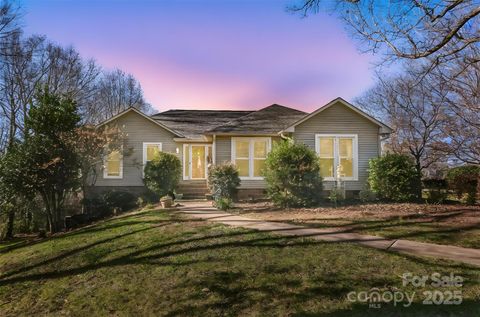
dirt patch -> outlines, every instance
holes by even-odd
[[[308,208],[296,208],[284,209],[278,208],[267,202],[259,203],[239,203],[235,205],[235,211],[247,217],[272,221],[307,222],[312,222],[321,223],[327,220],[331,225],[332,221],[340,223],[362,220],[393,220],[398,219],[415,221],[416,219],[424,221],[429,221],[434,222],[440,225],[453,226],[464,226],[480,224],[480,206],[448,205],[437,205],[405,203],[391,204],[362,204],[347,206],[336,208],[330,207]]]

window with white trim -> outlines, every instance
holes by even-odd
[[[358,180],[358,135],[342,134],[317,134],[315,142],[316,150],[319,156],[320,164],[320,172],[322,177],[326,180],[334,180],[338,177],[343,180]]]
[[[162,143],[143,142],[143,166],[145,167],[147,163],[148,162],[152,160],[158,153],[162,151]]]
[[[120,150],[111,150],[110,153],[107,153],[104,158],[104,165],[103,174],[104,178],[121,179],[123,176],[123,158]]]
[[[262,173],[267,155],[271,148],[271,138],[266,138],[254,137],[250,138],[244,137],[232,138],[232,161],[238,169],[240,178],[247,179],[262,179]]]

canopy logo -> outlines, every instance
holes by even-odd
[[[425,305],[460,305],[462,302],[462,290],[457,288],[463,287],[464,278],[451,272],[448,276],[436,272],[429,275],[417,275],[407,272],[402,275],[402,286],[407,287],[422,288],[423,290],[418,292],[419,296],[419,300]],[[382,304],[393,304],[395,307],[400,304],[404,307],[411,306],[417,294],[414,290],[409,292],[396,289],[394,290],[381,290],[378,288],[372,288],[367,291],[352,291],[347,294],[347,300],[351,302],[357,302],[368,303],[370,308],[380,308]],[[430,287],[434,289],[424,289]]]

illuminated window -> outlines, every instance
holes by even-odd
[[[123,159],[121,154],[119,150],[113,150],[105,156],[104,163],[104,178],[122,178],[123,176]]]
[[[158,153],[162,151],[162,143],[156,143],[144,142],[143,145],[143,170],[149,161],[153,160],[156,155],[158,155]]]
[[[341,134],[337,135],[328,135],[318,134],[316,137],[316,150],[319,156],[320,164],[320,173],[325,180],[334,180],[337,176],[344,180],[357,180],[358,178],[357,172],[358,168],[358,148],[357,135],[345,135]]]
[[[320,137],[319,139],[320,149],[319,153],[320,161],[320,172],[322,177],[326,178],[330,177],[334,177],[335,164],[334,145],[334,138],[330,137]]]
[[[267,155],[271,147],[271,138],[242,138],[232,138],[232,161],[236,166],[239,172],[239,177],[246,178],[258,179],[262,178],[262,173]]]
[[[145,166],[147,162],[151,161],[158,153],[162,151],[162,143],[143,143],[143,160],[144,166]]]

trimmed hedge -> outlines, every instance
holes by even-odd
[[[381,199],[398,202],[413,201],[418,199],[418,194],[421,190],[420,178],[414,164],[413,160],[409,157],[405,155],[387,153],[386,155],[376,158],[370,160],[369,165],[369,174],[368,181],[371,189]]]
[[[148,162],[145,167],[144,174],[144,183],[146,187],[155,193],[160,197],[167,195],[169,195],[174,198],[174,192],[179,182],[181,175],[181,163],[179,158],[175,155],[170,153],[161,152],[153,158],[154,159]]]
[[[304,144],[294,144],[288,141],[283,141],[276,145],[268,155],[265,163],[264,174],[267,185],[267,193],[270,199],[277,205],[283,207],[304,207],[317,205],[321,199],[321,194],[323,189],[319,161],[316,153]]]
[[[472,165],[465,165],[449,169],[447,175],[448,187],[456,192],[458,199],[462,199],[465,194],[466,196],[465,202],[468,204],[475,204],[476,200],[477,189],[479,176],[480,172],[480,167]]]

